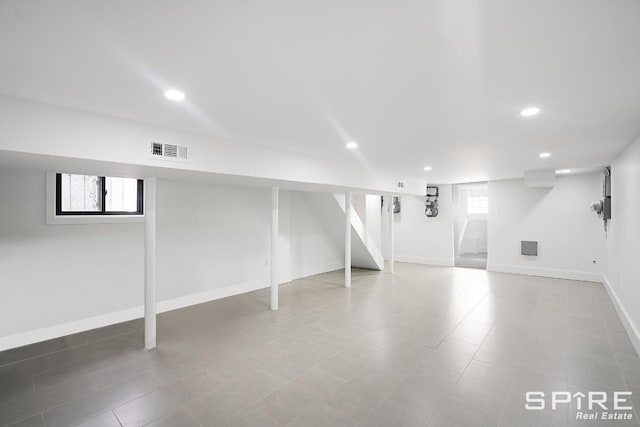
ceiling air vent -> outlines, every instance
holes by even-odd
[[[155,142],[151,143],[151,151],[152,157],[156,158],[160,158],[169,160],[173,159],[180,160],[187,160],[188,156],[188,148],[184,146],[179,146],[172,144],[166,144]]]
[[[166,157],[177,158],[177,146],[175,145],[168,144],[164,144],[163,149],[163,155]]]

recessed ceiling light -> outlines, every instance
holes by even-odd
[[[430,166],[426,166],[422,169],[424,169],[424,171],[431,171],[432,169],[432,167]]]
[[[178,90],[168,90],[164,92],[165,97],[171,100],[175,101],[179,101],[184,100],[186,96],[185,95],[184,93]]]
[[[358,143],[351,141],[346,144],[346,147],[350,149],[354,149],[358,147]]]
[[[529,117],[534,116],[540,113],[540,108],[536,107],[527,107],[520,112],[520,115],[524,117]]]
[[[569,169],[560,169],[555,171],[557,172],[555,173],[560,174],[570,174],[571,172],[571,170]]]
[[[547,158],[551,157],[551,153],[547,152],[542,152],[544,153],[540,153],[539,156],[541,158]]]

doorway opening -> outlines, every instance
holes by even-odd
[[[489,211],[488,186],[487,182],[460,184],[454,186],[454,240],[455,263],[456,267],[486,269],[487,263],[488,241],[488,215]]]

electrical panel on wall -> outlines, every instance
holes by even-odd
[[[438,208],[439,188],[436,186],[427,186],[426,189],[425,216],[429,218],[433,218],[438,216]]]
[[[181,146],[173,144],[169,144],[157,142],[152,142],[150,146],[150,153],[153,158],[163,160],[169,160],[184,161],[188,160],[189,154],[189,149],[185,146]]]
[[[385,200],[388,200],[387,203],[391,203],[391,207],[390,205],[389,208],[394,214],[397,214],[401,212],[401,206],[400,197],[398,196],[383,196],[385,197],[381,197],[381,212],[383,211],[385,204]]]
[[[605,232],[607,236],[608,228],[608,221],[612,219],[611,190],[611,167],[604,167],[603,173],[604,175],[602,193],[602,199],[591,203],[591,209],[603,220]]]

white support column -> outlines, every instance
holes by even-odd
[[[351,192],[346,192],[345,195],[345,287],[350,288],[351,286],[351,221],[352,203],[352,199]]]
[[[145,349],[150,350],[156,348],[156,289],[157,285],[156,280],[156,193],[157,181],[156,177],[149,177],[144,179],[144,228],[145,248],[144,305],[145,320],[144,325]]]
[[[279,187],[272,187],[272,191],[271,228],[271,310],[278,310],[279,298],[278,291],[278,284],[276,275],[276,271],[278,262],[278,249],[279,227]]]
[[[388,209],[389,214],[388,217],[389,243],[390,245],[390,249],[389,272],[394,275],[395,265],[395,242],[394,219],[394,196],[392,194],[389,198]]]

